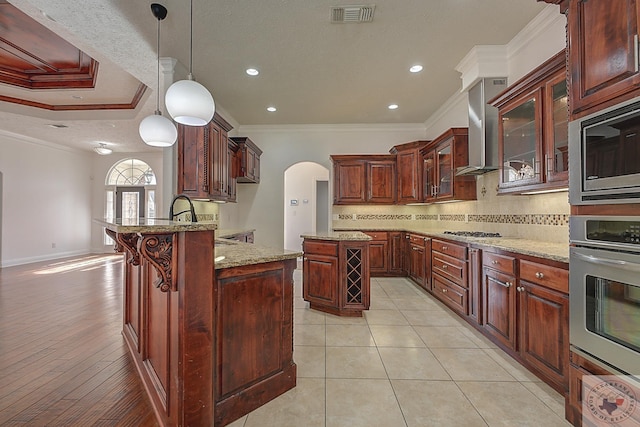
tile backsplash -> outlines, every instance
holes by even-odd
[[[498,171],[485,174],[477,177],[477,200],[425,205],[372,206],[374,205],[333,206],[333,219],[332,224],[334,228],[353,227],[394,227],[421,230],[458,230],[498,232],[507,237],[520,237],[535,240],[568,244],[568,225],[570,209],[567,192],[532,195],[497,195]]]

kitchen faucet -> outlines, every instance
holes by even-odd
[[[192,201],[189,197],[183,194],[179,194],[174,197],[170,206],[169,215],[169,220],[173,221],[174,217],[179,215],[190,211],[191,215],[191,222],[197,222],[197,219]],[[188,202],[190,206],[190,210],[184,210],[175,214],[174,213],[174,203],[179,199],[184,199]]]

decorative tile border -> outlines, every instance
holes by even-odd
[[[196,216],[199,222],[200,221],[218,221],[218,214],[203,214],[197,213]],[[184,214],[185,221],[191,221],[191,212],[190,214],[189,212]]]
[[[442,221],[458,221],[465,222],[466,220],[466,215],[464,214],[440,214],[439,216],[439,220]]]
[[[356,219],[361,220],[411,220],[413,215],[408,214],[356,214]]]
[[[426,220],[437,221],[438,219],[438,215],[436,214],[417,214],[415,219],[418,220]]]
[[[491,215],[479,215],[471,214],[467,216],[469,222],[488,223],[516,224],[537,225],[567,226],[569,222],[569,214],[517,214],[509,215],[505,214]]]
[[[417,214],[413,215],[409,214],[338,214],[337,219],[342,220],[386,221],[393,220],[441,221],[458,222],[485,223],[508,224],[539,225],[552,226],[568,226],[569,220],[569,214]],[[202,215],[198,215],[199,220]]]

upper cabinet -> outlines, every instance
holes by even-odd
[[[468,165],[468,128],[451,128],[421,149],[423,173],[422,177],[424,202],[433,202],[451,200],[476,200],[475,176],[455,176],[456,168]]]
[[[575,119],[601,109],[640,95],[640,75],[638,63],[638,30],[640,18],[640,2],[633,0],[570,0],[568,14],[569,79],[571,106],[571,118]]]
[[[427,145],[431,141],[416,141],[394,146],[389,153],[397,155],[397,204],[404,204],[421,202],[424,200],[422,188],[423,174],[421,149]]]
[[[396,156],[392,155],[332,155],[334,188],[334,204],[338,205],[353,204],[394,204],[396,199]]]
[[[237,183],[260,183],[260,158],[262,151],[252,140],[247,137],[233,137],[231,138],[239,147],[238,155],[239,159],[239,169],[237,177]]]
[[[177,158],[177,193],[186,195],[192,198],[223,201],[235,201],[234,164],[234,147],[229,145],[228,133],[233,127],[216,113],[214,117],[210,123],[201,127],[178,125]]]
[[[567,186],[568,157],[567,153],[568,129],[567,89],[565,67],[566,57],[564,49],[490,101],[498,110],[500,176],[499,193],[516,193],[528,191],[536,191]]]

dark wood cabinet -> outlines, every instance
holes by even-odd
[[[568,270],[526,260],[520,260],[520,281],[517,290],[519,294],[519,329],[519,348],[520,356],[531,366],[555,383],[557,389],[567,390],[568,385],[569,329]]]
[[[483,310],[482,297],[482,250],[475,248],[469,248],[468,253],[469,260],[468,265],[468,308],[469,306],[468,316],[475,324],[482,325],[483,321],[482,310]]]
[[[230,137],[227,141],[227,169],[228,173],[227,184],[227,197],[226,201],[231,202],[237,202],[237,176],[239,168],[238,146]]]
[[[373,276],[386,275],[389,271],[390,257],[388,237],[388,233],[383,231],[384,232],[377,231],[373,232],[369,231],[364,233],[373,238],[369,243],[369,258],[370,274]]]
[[[309,239],[305,238],[303,242],[304,257],[303,262],[303,298],[310,303],[310,308],[340,316],[362,316],[362,310],[369,310],[370,300],[369,247],[369,241],[352,241],[348,240],[338,241]]]
[[[359,204],[394,204],[396,197],[396,157],[391,155],[332,155],[334,187],[334,204],[338,205]]]
[[[573,119],[640,95],[640,75],[638,67],[638,29],[640,18],[640,3],[635,0],[570,0],[567,19],[569,58],[569,86],[571,90],[571,114]]]
[[[431,141],[416,141],[394,146],[389,152],[396,155],[397,169],[397,204],[404,204],[422,202],[424,198],[423,194],[422,177],[423,172],[422,163],[422,157],[419,151],[424,147]]]
[[[224,201],[235,201],[235,187],[233,171],[233,150],[230,146],[227,134],[232,129],[231,125],[216,113],[210,123],[201,127],[178,125],[177,158],[177,185],[176,192],[197,199]]]
[[[467,266],[468,248],[460,244],[438,239],[433,239],[431,243],[431,277],[433,294],[453,310],[463,315],[468,315],[468,271]]]
[[[239,166],[238,170],[237,179],[238,183],[260,183],[260,156],[262,155],[262,151],[249,137],[230,137],[239,146],[238,155],[238,162]]]
[[[404,233],[400,232],[388,232],[389,252],[389,273],[393,276],[399,276],[403,275],[405,270],[404,265],[404,252],[405,250]]]
[[[413,281],[423,288],[430,291],[432,289],[431,270],[431,238],[418,234],[409,233],[407,235],[407,274]]]
[[[512,350],[516,350],[516,324],[517,320],[516,313],[516,258],[509,256],[501,255],[483,251],[483,327],[486,332],[504,346]]]
[[[434,202],[448,200],[476,200],[476,182],[474,176],[455,176],[456,168],[468,165],[468,128],[451,128],[421,149],[423,174],[422,175],[424,202]]]
[[[498,108],[499,160],[500,166],[499,193],[518,193],[566,187],[568,183],[568,118],[565,52],[564,49],[509,87],[489,102]]]

